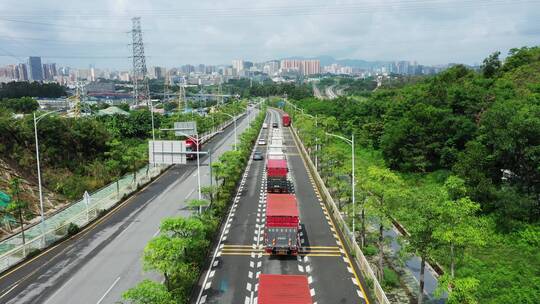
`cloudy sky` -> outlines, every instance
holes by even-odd
[[[540,0],[300,0],[220,0],[216,1],[158,0],[0,0],[0,64],[23,62],[25,57],[32,55],[42,56],[44,61],[85,68],[92,64],[97,67],[130,68],[131,17],[141,16],[148,66],[159,65],[170,67],[188,63],[225,64],[237,59],[259,61],[292,56],[307,56],[330,55],[340,59],[346,58],[372,60],[415,60],[425,64],[442,64],[450,62],[478,63],[491,52],[499,50],[504,54],[512,47],[540,45]]]

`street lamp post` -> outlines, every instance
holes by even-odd
[[[41,227],[43,239],[44,242],[45,232],[45,225],[44,220],[45,222],[44,208],[42,188],[41,177],[40,164],[39,147],[39,143],[37,129],[37,125],[40,120],[46,116],[53,113],[61,111],[62,110],[57,110],[53,111],[47,112],[37,117],[35,111],[33,114],[34,128],[35,134],[36,156],[37,163],[38,183],[40,207]]]
[[[352,134],[352,138],[350,139],[346,138],[342,136],[326,132],[326,135],[335,137],[340,139],[346,142],[350,145],[351,145],[352,157],[352,194],[353,209],[352,226],[352,237],[354,241],[355,235],[355,215],[356,217],[355,210],[355,152],[354,137],[354,133]]]
[[[197,159],[197,171],[198,191],[198,197],[199,201],[202,198],[201,191],[200,166],[200,163],[199,158],[201,154],[207,154],[205,153],[201,153],[198,133],[196,133],[194,137],[185,133],[182,129],[172,128],[174,129],[160,129],[160,131],[175,131],[188,138],[195,142],[197,146],[197,153],[196,151]]]

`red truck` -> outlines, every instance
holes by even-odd
[[[199,150],[201,145],[196,143],[198,142],[197,141],[193,139],[189,138],[185,140],[186,152],[194,151],[198,152]],[[186,159],[189,160],[196,160],[198,155],[197,153],[187,153],[186,155]]]
[[[289,115],[288,114],[284,114],[282,117],[282,123],[284,127],[289,127],[291,122],[291,119]]]
[[[289,275],[267,274],[260,274],[259,278],[258,297],[257,304],[281,304],[285,303],[290,304],[313,304],[312,300],[307,277],[304,275]]]
[[[287,178],[288,168],[286,159],[277,159],[269,158],[266,163],[267,175],[267,192],[288,193],[288,182]]]
[[[266,224],[264,236],[265,252],[277,255],[297,255],[300,246],[299,233],[300,226],[299,215],[296,198],[294,194],[268,194],[267,198],[266,219]]]

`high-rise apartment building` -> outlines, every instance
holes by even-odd
[[[29,73],[28,71],[29,80],[32,81],[42,81],[43,79],[43,69],[41,61],[41,57],[36,57],[32,56],[28,58],[28,65]]]
[[[18,64],[19,76],[18,80],[21,81],[29,81],[28,74],[27,64],[23,63]]]
[[[243,70],[244,70],[244,61],[242,60],[233,60],[232,62],[232,66],[234,70],[236,70],[237,73]]]
[[[46,80],[54,80],[54,76],[55,77],[58,75],[55,63],[51,63],[49,64],[43,64],[43,79]]]
[[[302,63],[302,71],[303,75],[310,75],[319,74],[321,73],[320,64],[320,60],[303,60]]]
[[[284,60],[281,60],[281,70],[294,70],[298,71],[302,75],[307,75],[320,74],[321,71],[320,66],[320,60],[303,60],[288,59]]]
[[[188,65],[184,65],[180,67],[180,71],[185,74],[187,74],[191,73],[195,71],[195,67],[192,65],[186,64]]]
[[[150,77],[154,79],[158,79],[160,80],[165,79],[166,73],[166,68],[157,66],[155,66],[150,68]]]
[[[265,63],[262,69],[263,69],[263,72],[269,75],[275,75],[279,70],[280,66],[280,62],[278,61],[270,61]]]

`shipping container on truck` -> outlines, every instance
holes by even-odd
[[[282,193],[288,193],[288,181],[287,176],[288,172],[287,159],[280,159],[268,158],[266,163],[267,177],[267,192],[271,193],[275,192]]]
[[[277,129],[273,129],[272,132],[272,137],[279,136],[277,137],[282,137],[283,133],[281,129],[279,128],[275,128]]]
[[[193,151],[197,152],[200,150],[201,146],[200,144],[197,144],[197,141],[193,139],[189,138],[185,140],[185,142],[186,152],[190,152]],[[196,153],[186,153],[186,159],[189,160],[196,160],[198,156],[198,154]]]
[[[269,274],[259,274],[258,300],[257,303],[260,304],[313,304],[310,291],[308,280],[305,275],[291,275]]]
[[[270,159],[275,160],[286,160],[286,157],[282,150],[277,150],[275,151],[269,150],[267,154],[267,159],[270,160]]]
[[[264,237],[265,249],[266,252],[274,255],[297,255],[300,246],[299,233],[300,226],[299,215],[296,198],[294,194],[277,194],[269,193],[267,197],[266,220],[266,224]]]
[[[283,139],[281,138],[272,138],[271,141],[270,145],[273,146],[283,148]]]
[[[291,122],[291,119],[289,115],[288,114],[284,114],[282,117],[282,123],[284,127],[289,127]]]

